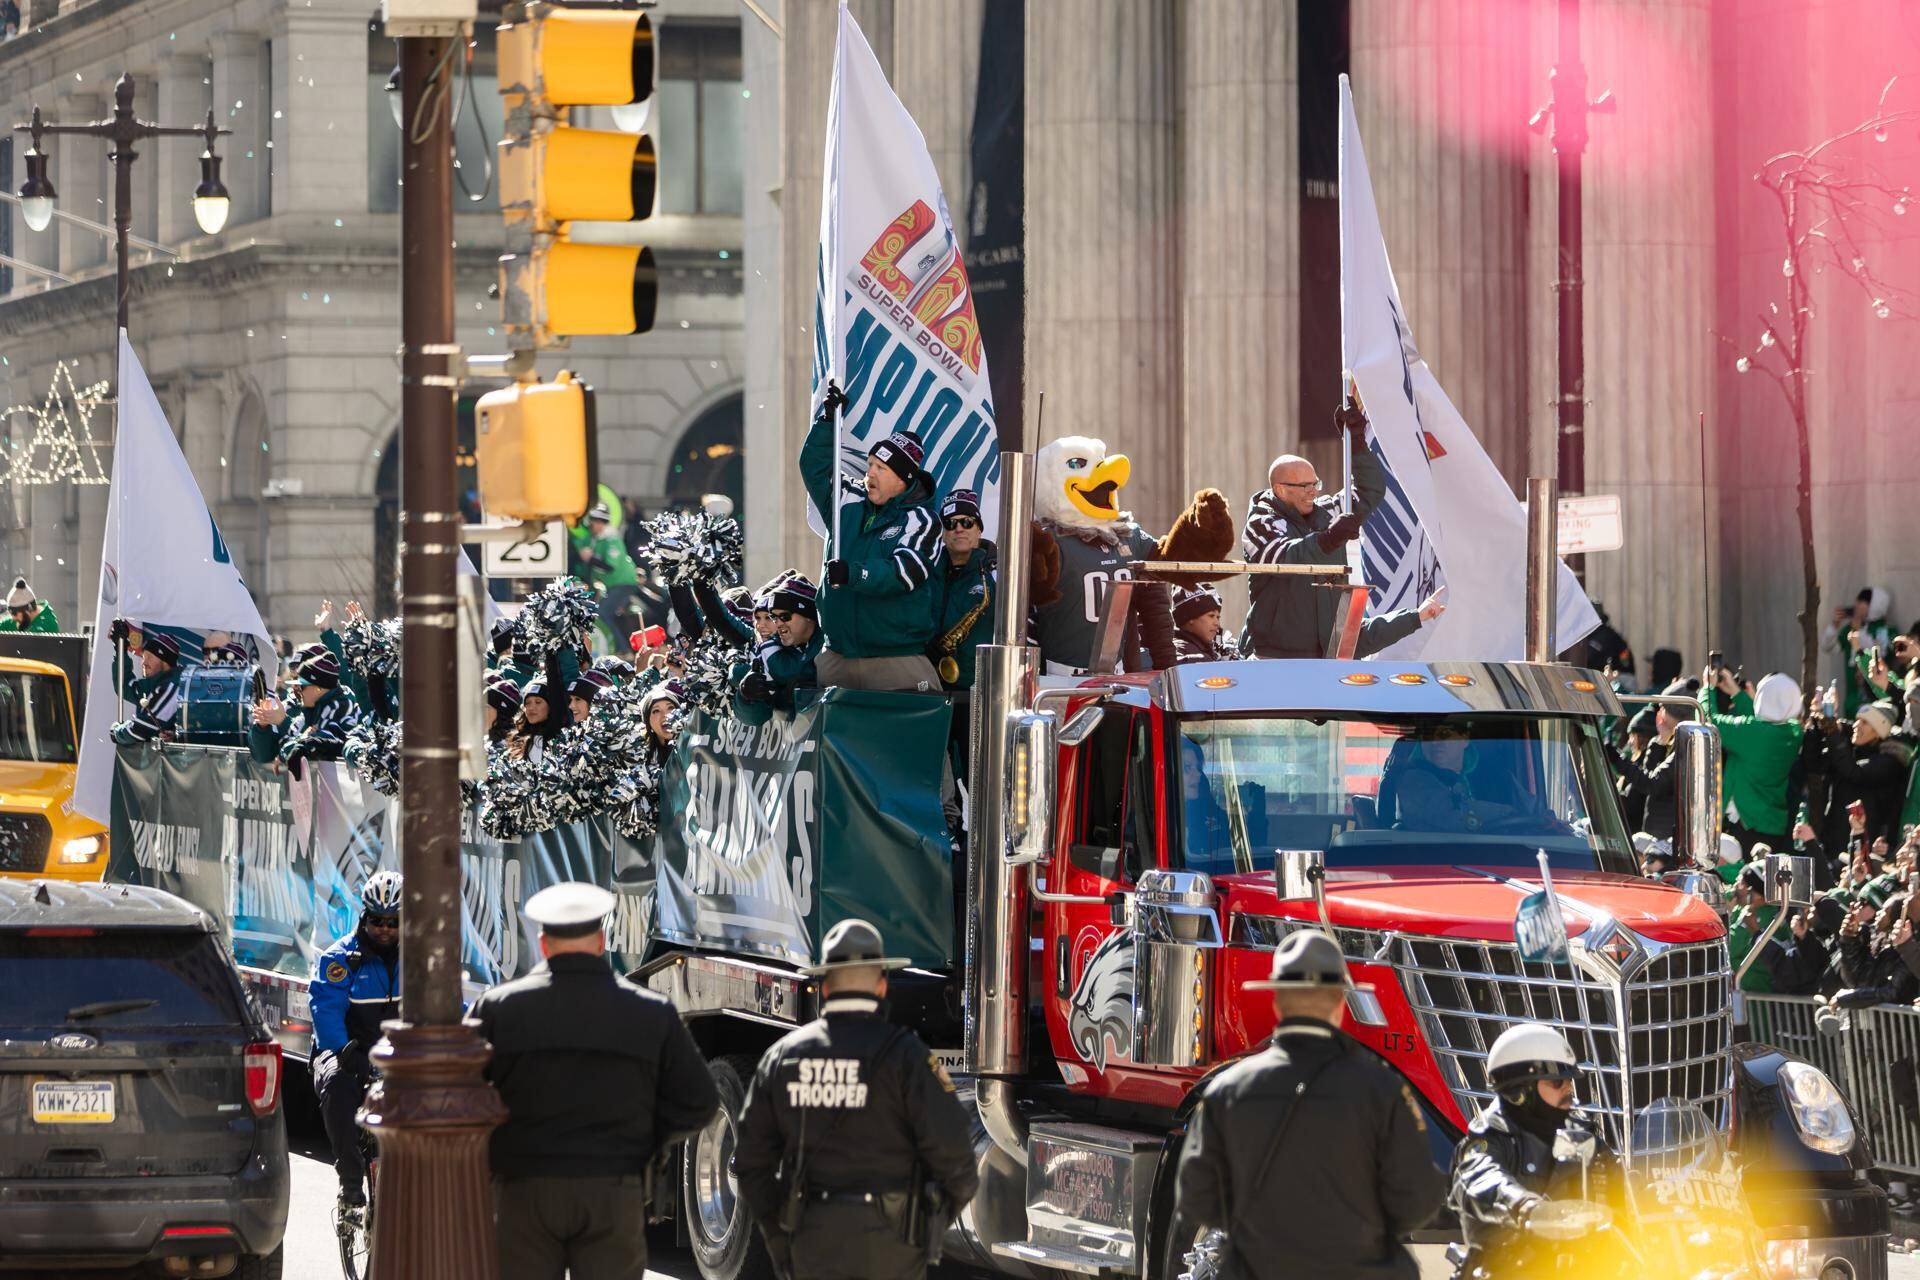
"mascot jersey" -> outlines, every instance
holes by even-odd
[[[1120,492],[1130,477],[1130,463],[1123,454],[1109,455],[1103,441],[1084,437],[1064,437],[1041,448],[1036,455],[1034,506],[1036,566],[1032,573],[1034,639],[1051,671],[1083,671],[1090,661],[1098,627],[1113,582],[1138,576],[1140,562],[1155,560],[1221,561],[1234,546],[1233,520],[1218,490],[1200,489],[1163,538],[1144,531],[1120,506]],[[1139,651],[1121,654],[1127,670],[1144,670],[1175,662],[1168,581],[1156,579],[1134,592],[1125,645]]]

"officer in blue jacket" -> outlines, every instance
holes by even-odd
[[[362,915],[354,932],[333,944],[317,958],[309,989],[313,1032],[312,1075],[339,1181],[341,1208],[365,1205],[365,1166],[354,1116],[373,1078],[368,1053],[381,1036],[381,1022],[399,1017],[399,953],[402,876],[388,869],[371,875],[361,890]]]

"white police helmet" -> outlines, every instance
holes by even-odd
[[[403,894],[403,879],[399,872],[391,870],[377,872],[365,882],[361,891],[361,898],[363,909],[377,915],[395,915],[400,912]]]
[[[1542,1079],[1572,1078],[1576,1073],[1577,1059],[1567,1039],[1556,1029],[1536,1023],[1524,1022],[1510,1027],[1497,1038],[1489,1050],[1486,1062],[1486,1073],[1492,1088],[1501,1092],[1525,1086]]]

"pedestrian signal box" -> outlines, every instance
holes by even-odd
[[[634,10],[570,8],[539,1],[508,6],[498,32],[499,87],[505,118],[498,168],[506,241],[499,265],[503,323],[515,349],[556,347],[575,335],[622,335],[648,332],[654,323],[658,274],[651,250],[641,244],[577,243],[572,237],[576,222],[633,223],[649,217],[655,200],[657,165],[653,140],[642,132],[575,128],[571,113],[582,107],[610,107],[617,122],[642,118],[656,87],[653,32],[648,16]]]
[[[550,382],[524,382],[483,395],[476,406],[477,475],[482,506],[490,517],[529,521],[560,519],[575,523],[591,506],[593,485],[591,461],[595,436],[594,392],[565,369]]]

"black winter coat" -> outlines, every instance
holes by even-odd
[[[640,1175],[658,1150],[701,1129],[718,1108],[718,1091],[700,1052],[670,1003],[614,974],[604,956],[559,953],[520,979],[492,988],[475,1003],[469,1018],[493,1047],[486,1073],[508,1108],[508,1117],[491,1138],[491,1166],[496,1177]]]
[[[1610,758],[1621,779],[1630,814],[1638,817],[1637,829],[1663,840],[1672,840],[1677,827],[1676,784],[1678,776],[1677,759],[1668,745],[1655,740],[1638,761],[1609,747]]]
[[[1176,1218],[1183,1236],[1187,1228],[1212,1227],[1227,1231],[1222,1276],[1236,1278],[1275,1275],[1281,1258],[1289,1280],[1363,1280],[1419,1274],[1400,1238],[1430,1221],[1443,1203],[1446,1181],[1430,1157],[1425,1117],[1405,1083],[1330,1024],[1303,1017],[1284,1020],[1269,1045],[1213,1078],[1192,1116],[1178,1169]]]
[[[1865,806],[1867,840],[1885,838],[1896,848],[1900,842],[1900,819],[1908,778],[1908,750],[1904,744],[1887,740],[1861,746],[1853,745],[1844,726],[1823,739],[1816,734],[1808,734],[1809,749],[1803,755],[1811,772],[1823,774],[1827,780],[1825,812],[1817,825],[1823,845],[1836,849],[1848,847],[1849,828],[1846,808],[1856,799]]]
[[[1469,1123],[1468,1132],[1455,1151],[1448,1202],[1458,1219],[1469,1257],[1455,1275],[1470,1275],[1476,1265],[1485,1265],[1493,1276],[1527,1274],[1524,1256],[1533,1244],[1522,1229],[1526,1215],[1542,1199],[1581,1194],[1580,1166],[1555,1162],[1552,1145],[1510,1120],[1503,1102],[1488,1105]],[[1589,1120],[1572,1112],[1561,1132],[1581,1139],[1595,1132]]]

